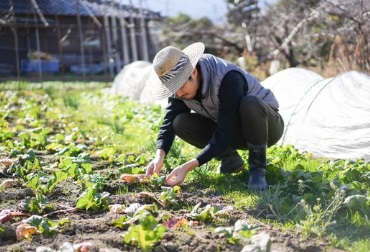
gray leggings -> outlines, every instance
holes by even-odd
[[[262,145],[266,144],[270,146],[276,143],[282,136],[284,129],[284,124],[283,119],[278,112],[266,104],[260,99],[254,96],[245,96],[241,101],[239,111],[239,116],[236,130],[231,142],[231,147],[238,149],[249,149],[247,144]],[[173,127],[176,135],[190,144],[200,148],[204,148],[211,138],[216,127],[216,123],[210,119],[202,116],[196,113],[184,113],[178,115],[173,122]]]

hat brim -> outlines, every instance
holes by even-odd
[[[158,99],[162,99],[167,98],[175,94],[187,80],[196,66],[199,60],[202,56],[204,52],[205,48],[205,45],[201,42],[197,42],[188,46],[184,49],[181,51],[188,56],[191,64],[191,68],[190,65],[189,65],[176,80],[168,86],[176,87],[175,89],[171,89],[171,90],[166,86],[164,85],[160,85],[155,94],[155,98]]]
[[[183,49],[183,51],[189,58],[193,66],[194,69],[199,60],[203,54],[205,49],[205,45],[201,42],[196,42]]]

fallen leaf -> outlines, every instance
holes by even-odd
[[[109,205],[109,211],[113,213],[119,214],[121,213],[125,213],[125,206],[120,204],[115,204],[113,205]]]
[[[140,192],[136,195],[139,197],[144,197],[155,198],[156,197],[154,193],[146,192]]]
[[[130,204],[130,206],[124,209],[124,212],[127,213],[133,213],[131,214],[135,213],[138,208],[142,206],[140,203],[134,203]]]
[[[154,193],[145,192],[141,192],[137,194],[139,198],[140,197],[146,197],[150,198],[154,200],[163,207],[165,207],[165,205],[162,201],[158,199]]]
[[[148,178],[145,174],[122,174],[120,178],[122,180],[126,182],[127,183],[132,183],[145,182],[143,181],[148,180]]]
[[[176,218],[173,218],[165,222],[164,221],[164,226],[167,228],[173,228],[173,229],[183,226],[187,226],[188,224],[188,223],[187,219],[183,217],[179,218],[175,217]]]
[[[217,207],[219,209],[221,209],[215,213],[214,214],[215,216],[218,215],[224,214],[233,210],[233,207],[229,205],[227,206],[216,206],[218,205],[214,206]]]
[[[0,159],[0,164],[6,167],[7,168],[12,165],[15,161],[15,160],[7,158],[3,158],[5,159]]]
[[[198,226],[200,224],[199,221],[195,221],[191,220],[189,222],[189,226]]]
[[[98,251],[98,248],[91,242],[82,242],[84,243],[74,244],[73,247],[74,251],[77,252],[89,252]]]
[[[11,187],[15,184],[15,180],[13,179],[7,179],[5,180],[1,183],[0,188],[7,188]]]
[[[19,212],[15,212],[11,210],[7,209],[5,209],[0,211],[0,223],[4,223],[11,220],[13,217],[18,216],[30,216],[30,214]]]
[[[155,205],[151,204],[146,204],[144,205],[143,205],[138,208],[137,209],[134,214],[135,215],[139,214],[141,211],[146,210],[150,212],[155,212],[156,210],[156,209]]]
[[[19,241],[25,239],[29,239],[35,234],[41,234],[41,232],[37,230],[37,228],[28,224],[24,223],[19,225],[16,230],[16,234],[17,238]]]
[[[0,223],[4,223],[10,220],[12,216],[11,215],[11,210],[5,209],[6,210],[2,210],[0,213]]]

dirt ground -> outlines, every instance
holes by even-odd
[[[41,247],[47,247],[56,252],[66,241],[75,244],[91,242],[92,247],[89,251],[142,251],[132,245],[125,244],[122,235],[125,231],[116,227],[111,223],[122,215],[107,211],[99,214],[95,214],[80,210],[68,212],[57,212],[48,216],[48,218],[56,221],[67,217],[71,221],[69,225],[65,225],[53,236],[36,235],[30,240],[17,241],[15,230],[25,217],[17,217],[3,224],[6,233],[0,233],[0,251],[35,251]],[[341,251],[330,249],[329,241],[314,239],[302,239],[298,233],[286,231],[266,224],[258,220],[256,213],[233,209],[225,215],[220,223],[201,224],[193,225],[188,230],[178,229],[167,229],[163,239],[154,246],[153,251],[159,252],[170,251],[203,251],[240,251],[244,248],[242,244],[230,244],[223,235],[212,232],[216,226],[233,226],[237,220],[249,220],[260,228],[259,232],[264,231],[270,235],[271,251],[281,252],[300,251],[310,252],[319,251]],[[56,208],[52,211],[76,207],[76,200],[81,192],[79,186],[67,180],[59,183],[49,198]],[[202,189],[194,191],[185,185],[178,200],[184,206],[193,206],[200,202],[202,207],[208,204],[216,204],[227,205],[231,203],[224,200],[222,196],[209,193],[205,194]],[[113,179],[104,189],[110,193],[111,204],[121,204],[128,205],[132,203],[153,204],[153,200],[136,196],[135,187],[128,187],[129,194],[121,193],[117,194],[123,183],[117,179]],[[32,191],[19,184],[0,192],[0,210],[8,209],[16,211],[22,211],[20,204],[23,199],[28,196],[34,196]],[[190,209],[182,208],[178,210],[160,208],[155,215],[159,221],[164,214],[176,217],[185,215]],[[97,172],[109,174],[112,178],[117,169],[107,166],[103,163],[99,163],[94,166]],[[0,183],[8,177],[4,173],[0,173]]]

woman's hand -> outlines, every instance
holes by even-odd
[[[180,166],[176,168],[167,176],[166,180],[166,184],[169,186],[173,187],[173,186],[182,184],[185,179],[186,176],[188,172],[185,168],[184,166]]]
[[[199,165],[199,162],[195,159],[190,160],[192,161],[187,162],[180,166],[176,168],[168,175],[166,179],[166,183],[167,185],[172,187],[176,185],[179,185],[183,183],[188,172],[192,170]]]
[[[153,175],[154,174],[159,174],[163,166],[163,160],[153,159],[148,165],[146,169],[146,175],[149,177]]]
[[[159,149],[158,149],[156,153],[155,157],[148,165],[146,169],[146,175],[149,177],[153,175],[154,174],[159,174],[162,168],[163,168],[165,153],[163,150]]]

